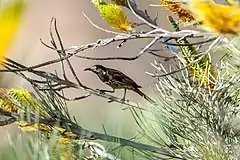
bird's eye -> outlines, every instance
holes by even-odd
[[[95,67],[94,66],[94,70],[97,72],[101,71],[98,69],[100,68]]]

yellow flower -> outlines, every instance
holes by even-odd
[[[60,143],[67,145],[65,144],[71,144],[72,143],[71,139],[67,138],[61,138],[63,137],[59,138]]]
[[[72,137],[77,137],[77,135],[71,132],[67,132],[63,134],[67,135],[65,136]]]
[[[16,112],[18,111],[18,107],[13,104],[7,94],[8,90],[6,89],[1,88],[0,91],[0,108],[4,110],[4,111],[11,112]]]
[[[173,12],[173,14],[175,14],[184,22],[190,22],[194,21],[194,17],[193,17],[191,12],[188,10],[182,7],[179,2],[174,2],[170,0],[160,0],[163,5],[165,5],[165,8]]]
[[[133,25],[130,23],[129,22],[127,17],[125,14],[125,13],[122,8],[115,4],[108,4],[104,2],[101,0],[92,0],[92,1],[95,5],[99,11],[101,16],[103,17],[110,26],[123,32],[128,32],[132,30],[133,29]]]
[[[7,52],[8,47],[9,48],[13,41],[16,36],[17,31],[21,22],[24,11],[25,6],[22,0],[15,0],[15,1],[7,3],[6,2],[6,6],[2,6],[1,4],[0,17],[0,38],[1,36],[0,45],[0,61],[2,61]]]
[[[39,123],[39,124],[37,123],[32,125],[28,125],[28,123],[26,122],[20,121],[18,122],[17,123],[19,128],[23,131],[35,132],[39,132],[47,134],[51,134],[52,132],[52,128],[50,126],[43,124]]]
[[[34,98],[32,94],[25,89],[23,88],[14,88],[9,90],[8,90],[7,94],[10,100],[15,103],[22,107],[22,106],[27,107],[28,107],[29,110],[33,112],[37,115],[43,116],[46,117],[50,117],[50,116],[41,105],[38,101],[38,100]],[[19,109],[21,109],[20,107]]]
[[[59,127],[55,127],[55,129],[59,131],[61,133],[65,132],[66,130],[66,129]]]
[[[237,6],[230,6],[218,4],[212,1],[202,0],[191,0],[189,5],[189,9],[194,13],[196,20],[202,22],[202,26],[207,30],[217,33],[222,34],[235,34],[235,35],[240,33],[240,8]]]

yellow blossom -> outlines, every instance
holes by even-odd
[[[7,94],[11,101],[15,102],[13,103],[20,105],[18,106],[28,107],[28,109],[38,115],[46,117],[50,117],[48,113],[45,110],[40,104],[37,99],[35,99],[31,93],[25,89],[23,88],[14,88],[9,90],[8,90]],[[20,107],[19,109],[21,109]]]
[[[25,6],[22,0],[15,0],[15,1],[7,3],[6,2],[6,7],[5,5],[1,6],[0,13],[0,38],[1,36],[0,45],[0,61],[2,61],[14,39],[21,23],[22,18],[24,11]]]
[[[178,2],[174,2],[170,0],[160,0],[160,1],[164,6],[165,4],[165,8],[173,12],[173,14],[175,14],[184,22],[190,22],[194,21],[194,17],[193,17],[191,12],[188,10],[182,7],[180,3]]]
[[[1,88],[0,91],[0,108],[5,111],[9,112],[13,112],[13,113],[18,111],[18,107],[13,104],[7,94],[8,90],[6,89]]]
[[[123,32],[128,32],[132,30],[133,29],[133,25],[129,22],[127,17],[125,13],[122,8],[115,4],[108,4],[104,2],[101,0],[92,0],[92,1],[95,5],[100,13],[100,14],[106,21],[110,26]]]
[[[48,134],[52,133],[52,128],[49,126],[44,124],[38,123],[32,125],[28,125],[26,122],[23,122],[19,121],[21,122],[17,122],[18,126],[22,131],[26,131],[37,132],[48,133]]]
[[[202,0],[190,0],[189,3],[189,9],[193,12],[195,17],[197,21],[202,22],[202,25],[205,29],[215,33],[224,34],[235,34],[235,35],[240,33],[240,8],[237,6],[230,6],[218,4],[212,1]]]
[[[67,145],[65,144],[71,144],[72,142],[72,140],[68,138],[61,138],[63,137],[59,138],[60,143]]]

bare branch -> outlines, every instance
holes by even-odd
[[[135,16],[151,27],[155,29],[158,28],[159,28],[154,21],[154,20],[151,19],[147,13],[148,12],[144,12],[141,10],[139,10],[136,4],[135,0],[134,1],[130,0],[128,0],[128,4],[129,8]],[[167,33],[168,31],[161,29],[161,31]]]
[[[130,60],[128,61],[133,60],[135,60],[142,56],[143,54],[147,52],[147,50],[155,44],[159,39],[159,37],[155,37],[146,47],[145,45],[145,48],[140,51],[136,56],[132,57],[111,57],[101,58],[91,57],[83,56],[75,55],[76,57],[84,59],[95,60]]]
[[[129,35],[125,33],[111,31],[106,29],[104,29],[95,24],[83,11],[82,13],[84,16],[91,24],[92,25],[96,28],[104,32],[118,35]]]
[[[0,120],[0,126],[5,126],[13,123],[17,121],[16,120],[14,117],[9,117],[11,118],[8,118],[4,120]]]

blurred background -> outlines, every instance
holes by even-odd
[[[100,17],[95,7],[90,0],[25,0],[26,5],[22,17],[15,35],[11,44],[6,51],[7,56],[27,66],[34,65],[52,59],[59,57],[55,52],[47,48],[40,43],[40,38],[47,43],[49,39],[49,27],[51,18],[56,16],[59,31],[61,35],[65,48],[72,46],[81,45],[96,41],[97,39],[112,37],[113,35],[104,32],[97,29],[92,26],[82,13],[83,11],[93,21],[100,26],[107,29],[112,29]],[[128,138],[134,135],[137,128],[129,110],[122,110],[125,106],[114,103],[107,103],[107,100],[96,96],[92,96],[86,99],[76,102],[68,102],[71,114],[76,117],[79,122],[84,128],[99,132],[103,132],[102,124],[110,134],[116,135]],[[103,64],[109,67],[115,68],[124,72],[142,86],[142,91],[151,95],[155,99],[157,98],[154,92],[154,79],[143,72],[148,71],[152,71],[153,69],[150,64],[154,60],[162,60],[147,54],[142,57],[134,61],[95,61],[72,58],[72,61],[79,77],[83,83],[94,88],[99,88],[110,89],[105,85],[93,74],[89,72],[83,72],[84,68],[92,66],[94,64]],[[98,57],[115,56],[135,56],[150,40],[136,40],[126,43],[121,49],[116,49],[118,43],[101,48],[87,50],[79,54]],[[154,0],[143,1],[139,0],[140,7],[147,9],[152,17],[161,12],[158,16],[159,18],[158,22],[161,27],[171,29],[166,18],[166,13],[163,8],[155,7],[150,7],[149,4],[156,4],[160,1]],[[31,86],[24,80],[12,74],[1,74],[1,87],[9,88],[16,87],[24,87],[32,91]],[[15,125],[1,127],[0,130],[2,137],[7,137],[8,134],[15,135],[20,132]],[[130,90],[127,94],[127,98],[135,102],[139,99],[142,104],[146,104],[140,97]],[[84,92],[69,90],[65,92],[68,97],[78,96],[84,94]],[[45,67],[46,70],[51,71],[57,70],[60,74],[60,64]],[[159,44],[154,48],[163,48],[162,55],[170,55],[164,47]],[[126,11],[133,22],[140,22],[128,11]],[[8,138],[1,138],[2,143],[0,146],[5,147]],[[122,98],[123,90],[118,90],[115,94]],[[167,62],[162,63],[167,64]]]

